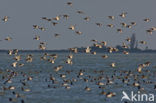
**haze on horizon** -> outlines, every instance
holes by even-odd
[[[147,41],[147,45],[151,49],[156,49],[156,31],[151,36],[145,32],[146,30],[153,26],[156,27],[156,16],[155,12],[156,8],[155,3],[156,5],[156,0],[114,0],[55,0],[11,0],[13,1],[7,0],[1,0],[0,7],[0,18],[5,16],[9,16],[9,20],[5,23],[0,20],[0,41],[0,49],[38,49],[39,41],[33,40],[34,36],[38,34],[41,38],[41,41],[47,42],[47,49],[64,49],[74,47],[88,46],[93,44],[89,40],[96,39],[99,41],[107,41],[109,46],[121,45],[127,37],[131,37],[131,35],[135,32],[137,40],[142,40]],[[68,21],[61,19],[56,27],[52,26],[49,22],[42,20],[41,17],[45,17],[52,18],[62,14],[67,14],[70,16]],[[117,33],[116,29],[120,24],[122,22],[130,23],[130,22],[134,21],[138,24],[134,28],[130,29],[124,29],[122,34]],[[77,35],[73,32],[67,29],[72,24],[76,24],[76,28],[84,33],[81,35]],[[36,24],[37,25],[43,26],[48,29],[45,31],[34,30],[32,26]],[[127,17],[123,19],[118,16],[123,12],[128,12]],[[84,22],[83,18],[88,16],[91,18],[89,22]],[[14,39],[11,41],[5,41],[4,38],[10,36]],[[106,24],[115,24],[115,28],[108,28]],[[75,12],[79,10],[83,11],[86,14],[80,15]],[[73,5],[72,7],[67,6],[66,2],[72,1]],[[97,27],[95,22],[99,22],[104,25],[101,27]],[[150,17],[151,21],[147,23],[142,20]],[[54,35],[56,33],[61,34],[60,38],[55,38]],[[108,16],[115,16],[115,20],[108,19]],[[143,49],[147,46],[141,45],[138,46]]]

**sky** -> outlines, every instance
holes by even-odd
[[[151,49],[156,49],[156,31],[151,36],[145,32],[146,30],[154,26],[156,27],[156,14],[155,12],[156,8],[155,3],[156,5],[156,0],[0,0],[0,16],[1,20],[4,16],[9,16],[8,22],[0,21],[0,49],[38,49],[39,42],[47,42],[47,49],[64,49],[74,47],[88,46],[93,44],[89,40],[95,39],[99,41],[107,41],[109,46],[122,45],[122,41],[123,43],[127,37],[131,37],[134,32],[138,41],[143,40],[147,41],[147,45]],[[41,17],[53,18],[59,15],[63,15],[68,13],[69,17],[68,21],[62,18],[55,27],[49,22],[41,19]],[[121,27],[120,23],[123,22],[129,24],[134,21],[138,24],[130,29],[124,28],[122,34],[117,33],[116,29]],[[80,30],[83,34],[78,36],[75,32],[68,29],[70,25],[76,25],[76,30]],[[34,30],[33,27],[35,24],[46,28],[46,31]],[[127,16],[124,19],[118,16],[123,12],[127,12]],[[39,41],[33,40],[35,35],[39,35],[42,39]],[[11,41],[6,41],[3,39],[9,36],[13,38]],[[106,24],[113,24],[116,26],[113,28],[108,28]],[[90,16],[90,21],[88,22],[84,21],[83,18]],[[151,21],[147,23],[142,20],[149,17]],[[102,27],[95,26],[97,22],[103,23]],[[57,38],[53,37],[55,33],[61,34],[61,36]],[[113,20],[108,19],[108,16],[115,16],[115,19]],[[74,4],[71,6],[67,6],[66,2],[71,2]],[[78,14],[75,12],[79,10],[84,12],[84,14]],[[140,48],[144,49],[146,46],[139,44]]]

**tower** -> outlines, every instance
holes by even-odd
[[[134,49],[136,42],[136,34],[132,34],[130,45],[130,48],[133,49]]]

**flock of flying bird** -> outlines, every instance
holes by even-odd
[[[145,84],[154,84],[152,81],[145,81],[144,79],[148,78],[149,77],[143,73],[151,71],[147,70],[144,71],[144,68],[148,67],[152,63],[149,61],[144,62],[146,63],[139,64],[137,69],[136,69],[139,74],[135,73],[132,71],[119,71],[115,70],[111,72],[114,74],[110,76],[105,76],[103,70],[97,71],[99,70],[94,70],[95,75],[96,74],[100,74],[100,76],[95,77],[91,75],[83,75],[86,73],[85,70],[81,69],[79,71],[76,78],[66,79],[66,76],[71,74],[74,70],[67,70],[63,73],[60,72],[63,68],[63,65],[59,65],[54,67],[53,69],[57,74],[58,72],[62,73],[59,75],[61,79],[62,78],[63,83],[59,85],[69,90],[77,81],[82,80],[85,82],[95,82],[98,87],[102,90],[100,94],[101,95],[105,95],[107,99],[117,95],[116,94],[115,92],[106,92],[105,89],[107,85],[111,85],[115,84],[116,85],[118,84],[116,80],[123,81],[121,82],[125,84],[128,86],[133,86],[138,88],[138,90],[144,91],[144,89],[141,84],[141,83]],[[6,87],[5,84],[10,84],[13,82],[12,79],[19,75],[15,69],[9,70],[11,69],[7,69],[7,75],[2,75],[1,73],[2,80],[4,80],[4,86],[0,86],[4,92],[1,92],[0,91],[0,95],[4,95],[5,91],[10,90],[11,90],[13,95],[15,95],[15,98],[9,98],[9,101],[15,102],[17,97],[18,98],[22,98],[22,96],[22,95],[17,92],[16,91],[16,87],[14,86],[10,86]],[[13,56],[14,62],[10,65],[14,68],[19,68],[24,66],[26,64],[22,63],[18,63],[21,61],[21,55],[19,54],[17,49],[13,50],[9,50],[8,55]],[[64,15],[60,15],[52,18],[44,17],[40,18],[43,20],[50,22],[54,26],[58,25],[60,20],[63,19],[69,20],[70,16],[71,15],[65,14]],[[107,46],[107,42],[105,41],[99,41],[95,39],[94,39],[90,41],[93,42],[93,46],[100,48],[107,47],[109,53],[116,52],[118,51],[118,49],[113,47]],[[44,53],[40,58],[40,60],[48,62],[54,64],[59,55],[58,54],[54,54]],[[20,81],[22,85],[21,90],[25,92],[29,92],[31,91],[29,88],[25,89],[24,87],[26,86],[28,81],[33,81],[33,77],[23,72],[19,73],[24,77],[27,78],[23,81]],[[63,62],[72,66],[73,64],[74,53],[78,53],[79,52],[77,48],[69,48],[70,52],[66,58],[67,59]],[[137,23],[133,21],[128,24],[124,22],[121,22],[121,28],[116,28],[117,33],[123,33],[123,28],[127,28],[131,29],[132,27],[137,25]],[[48,79],[47,77],[44,82],[49,82],[48,88],[60,88],[52,85],[59,83],[55,77],[51,75],[50,74]],[[78,35],[83,35],[83,33],[79,30],[75,29],[77,25],[73,24],[74,25],[69,25],[68,29],[75,32]],[[28,54],[25,59],[25,62],[29,63],[33,62],[33,54]],[[33,25],[33,29],[38,30],[45,31],[48,29],[45,27],[37,25]],[[46,50],[46,47],[47,43],[41,41],[39,45],[38,48],[41,50]],[[84,52],[88,54],[89,53],[96,55],[96,51],[91,51],[91,48],[88,46]],[[151,35],[155,30],[156,32],[156,27],[152,27],[148,29],[147,28],[146,32]],[[127,17],[127,12],[124,12],[118,15],[123,19]],[[9,18],[8,16],[4,16],[0,21],[7,22]],[[34,38],[33,36],[33,40],[35,40],[40,41],[40,36],[36,34]],[[83,18],[85,22],[89,22],[91,18],[88,16]],[[111,28],[115,28],[115,25],[110,23],[111,24],[107,24],[107,27]],[[116,63],[112,62],[109,66],[113,68],[116,67]],[[99,26],[97,27],[102,27],[103,23],[96,22],[95,25]],[[87,86],[83,89],[87,91],[89,91],[93,90],[88,86]],[[125,43],[123,43],[122,47],[125,48],[130,48],[128,47],[130,46]],[[12,37],[7,37],[3,40],[9,41],[13,40],[12,39]],[[115,16],[108,16],[108,19],[113,20],[115,20]],[[147,44],[147,42],[142,40],[138,42],[145,45]],[[143,19],[144,22],[148,22],[152,21],[148,18]],[[63,35],[56,33],[55,32],[54,37],[57,37],[56,38]],[[108,59],[108,55],[104,54],[106,55],[102,55],[103,60],[104,59]],[[131,43],[131,38],[129,37],[124,40]],[[67,6],[73,6],[72,2],[67,2]],[[78,11],[75,13],[82,14],[86,14],[82,11]],[[123,51],[123,54],[127,55],[130,53],[127,51]],[[131,84],[130,82],[132,78],[135,81]],[[22,99],[20,103],[25,103],[24,99]],[[100,82],[105,79],[107,81],[105,82]],[[156,90],[156,83],[153,88]],[[119,76],[117,76],[118,74],[119,72]]]

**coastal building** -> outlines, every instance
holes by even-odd
[[[130,49],[137,49],[138,47],[138,40],[136,40],[136,35],[137,34],[133,33],[131,39],[130,45]]]

